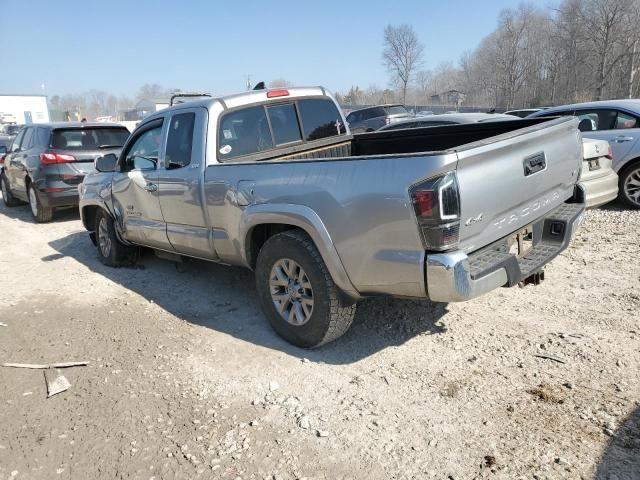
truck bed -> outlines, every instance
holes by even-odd
[[[442,126],[357,134],[335,140],[335,137],[325,143],[310,149],[305,145],[292,147],[264,159],[268,161],[333,159],[347,157],[411,154],[416,153],[448,151],[467,144],[477,142],[549,121],[547,118],[517,120]]]

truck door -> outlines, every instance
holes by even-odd
[[[114,174],[112,182],[112,189],[114,208],[117,222],[124,239],[135,243],[167,250],[172,250],[167,238],[166,229],[160,208],[157,183],[163,124],[163,119],[158,119],[149,123],[134,133],[127,142],[120,157],[119,164],[120,171]]]
[[[204,203],[203,188],[207,126],[207,109],[199,107],[176,110],[168,119],[168,128],[165,152],[162,165],[158,172],[158,182],[160,204],[167,229],[167,236],[174,249],[179,253],[214,260],[219,259],[214,251],[207,213]]]

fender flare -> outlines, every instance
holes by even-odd
[[[239,239],[242,245],[241,253],[244,264],[249,265],[249,260],[247,256],[247,240],[253,229],[261,224],[286,224],[295,226],[303,230],[310,236],[317,248],[336,286],[352,299],[356,300],[362,298],[352,283],[346,271],[330,235],[326,227],[316,212],[310,208],[302,205],[284,204],[261,204],[259,205],[251,205],[244,210],[239,223]]]
[[[133,244],[123,239],[117,219],[113,211],[109,206],[108,202],[104,201],[102,198],[98,199],[94,198],[95,199],[87,200],[83,201],[79,209],[82,222],[86,229],[89,230],[85,224],[84,213],[84,209],[90,207],[94,207],[101,210],[105,212],[110,216],[114,223],[115,231],[116,236],[120,242],[126,245],[133,245]]]

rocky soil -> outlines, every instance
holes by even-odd
[[[547,279],[540,287],[502,289],[468,303],[450,305],[389,299],[371,299],[361,304],[354,325],[344,338],[316,351],[299,350],[282,341],[270,329],[259,308],[251,272],[202,262],[172,263],[146,254],[135,269],[111,269],[101,265],[75,211],[60,212],[53,223],[38,226],[31,221],[27,207],[0,210],[0,362],[46,363],[89,359],[90,365],[60,370],[73,386],[48,399],[43,371],[0,367],[0,479],[205,478],[240,479],[570,479],[638,480],[640,469],[640,214],[615,205],[591,212],[570,248],[547,268]]]

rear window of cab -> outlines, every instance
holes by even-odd
[[[223,162],[242,157],[321,139],[347,134],[340,114],[332,100],[324,98],[312,98],[255,106],[251,106],[226,113],[221,119],[218,134],[218,159]]]

